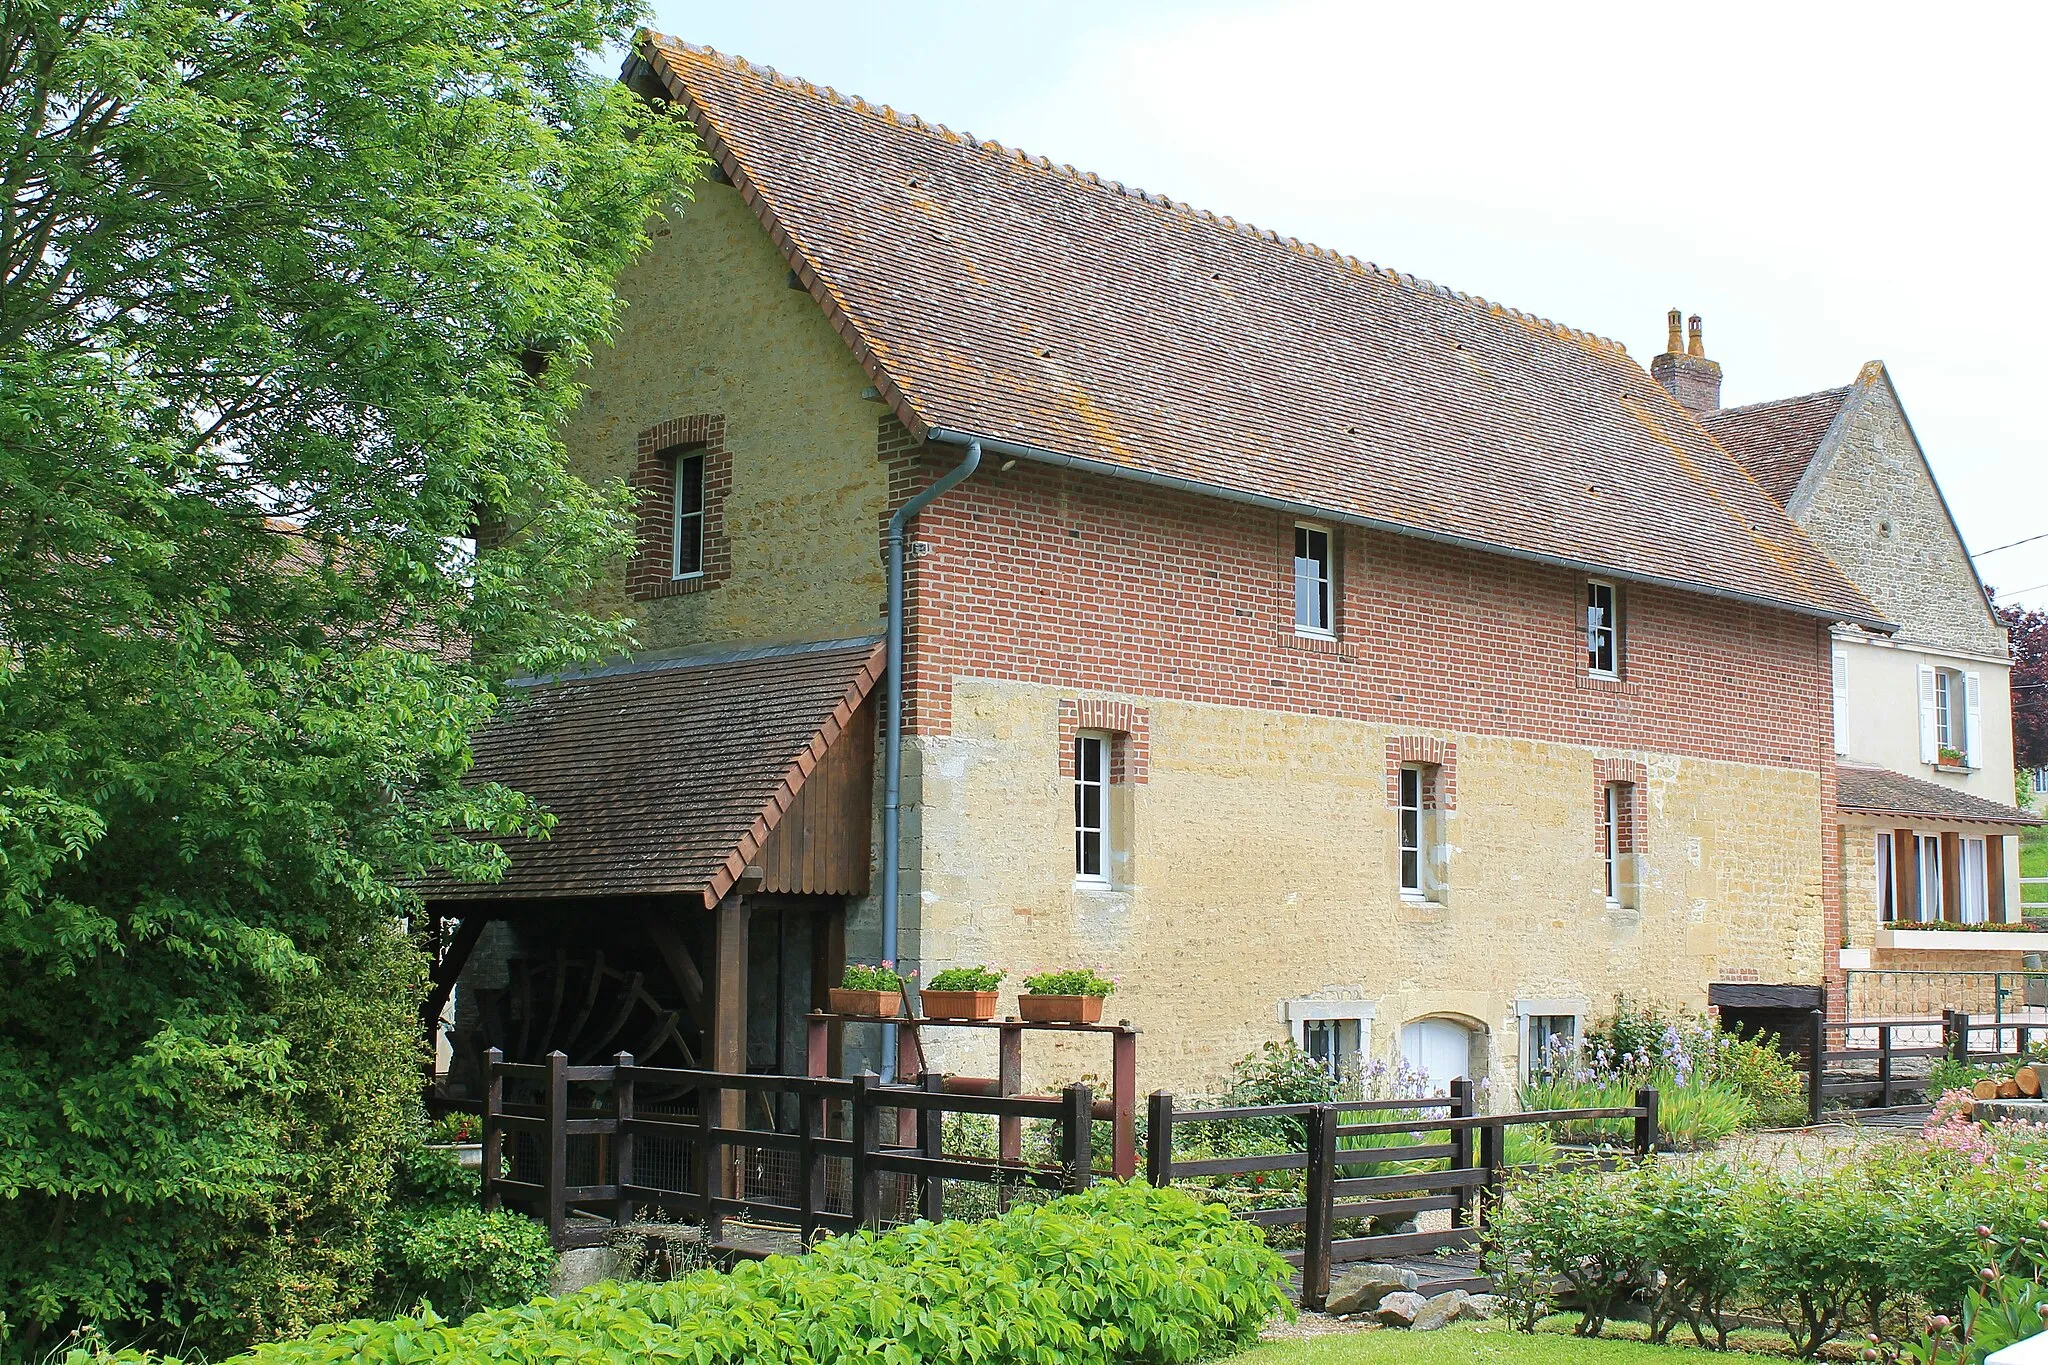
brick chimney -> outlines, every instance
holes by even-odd
[[[1670,392],[1674,399],[1689,410],[1698,412],[1718,409],[1722,374],[1720,366],[1705,357],[1700,316],[1694,314],[1689,320],[1689,340],[1681,340],[1681,311],[1674,308],[1668,314],[1667,350],[1653,359],[1650,368],[1651,376]]]

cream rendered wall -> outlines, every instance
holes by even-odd
[[[1931,650],[1844,634],[1836,636],[1834,647],[1846,664],[1845,742],[1837,742],[1845,756],[2010,806],[2013,799],[2013,753],[2009,663],[2000,659]],[[1980,675],[1981,757],[1974,770],[1958,771],[1922,762],[1920,743],[1919,670],[1924,665]]]
[[[1398,1056],[1400,1026],[1419,1017],[1452,1016],[1485,1033],[1481,1052],[1496,1088],[1518,1074],[1517,1000],[1583,999],[1599,1014],[1619,991],[1701,1008],[1709,980],[1816,980],[1822,965],[1820,782],[1814,773],[1630,753],[1647,766],[1647,848],[1639,910],[1607,908],[1594,844],[1595,760],[1609,751],[1457,733],[1459,808],[1443,822],[1450,885],[1442,904],[1410,905],[1397,895],[1394,815],[1385,802],[1385,726],[1149,697],[1118,698],[1150,708],[1150,781],[1119,789],[1122,859],[1113,891],[1081,892],[1072,885],[1072,793],[1058,760],[1058,688],[963,677],[954,688],[951,735],[912,745],[915,915],[906,918],[907,950],[926,974],[956,963],[989,962],[1011,969],[1005,1000],[1031,970],[1089,964],[1121,976],[1105,1017],[1138,1024],[1143,1085],[1193,1091],[1213,1087],[1236,1058],[1286,1033],[1278,1003],[1315,994],[1369,1002],[1372,1052]],[[1026,1065],[1043,1082],[1108,1071],[1106,1044],[1034,1039]],[[993,1040],[934,1035],[933,1061],[969,1075],[994,1075]]]
[[[878,531],[886,509],[887,477],[877,457],[877,424],[886,409],[860,397],[869,382],[809,294],[788,288],[785,262],[735,188],[706,182],[655,231],[655,241],[618,282],[626,306],[612,347],[598,351],[585,375],[586,399],[563,433],[576,473],[597,484],[626,479],[636,466],[638,432],[669,418],[723,413],[733,478],[723,517],[732,548],[732,576],[708,591],[645,601],[627,600],[620,565],[596,605],[638,617],[641,645],[649,649],[736,640],[765,641],[879,630],[886,592]]]

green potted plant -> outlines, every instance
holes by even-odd
[[[978,1021],[994,1019],[997,1002],[997,989],[1006,974],[985,964],[945,969],[935,974],[920,991],[920,1002],[925,1016],[933,1019]]]
[[[846,968],[841,986],[829,990],[830,1007],[833,1013],[857,1017],[888,1019],[897,1017],[901,1011],[903,977],[894,969],[893,962],[886,960],[877,965],[849,964]]]
[[[1939,766],[1954,768],[1963,768],[1967,766],[1967,760],[1964,752],[1944,744],[1938,749]]]
[[[1025,1021],[1090,1024],[1100,1022],[1104,997],[1116,990],[1116,983],[1087,967],[1041,973],[1025,978],[1027,993],[1019,998],[1020,1014]]]

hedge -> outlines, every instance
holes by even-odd
[[[324,1327],[301,1339],[266,1344],[236,1359],[239,1365],[312,1365],[329,1362],[399,1365],[490,1360],[511,1365],[555,1365],[642,1360],[722,1365],[771,1359],[797,1365],[866,1360],[895,1365],[974,1360],[979,1365],[1104,1365],[1191,1361],[1248,1343],[1276,1311],[1285,1311],[1285,1266],[1250,1226],[1176,1191],[1106,1183],[1086,1193],[1017,1209],[985,1223],[914,1224],[888,1232],[827,1240],[802,1258],[778,1257],[659,1284],[607,1282],[573,1295],[480,1312],[457,1324],[426,1315]]]

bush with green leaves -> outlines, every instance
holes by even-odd
[[[451,1153],[413,1141],[400,1150],[388,1206],[374,1219],[377,1285],[371,1304],[378,1312],[399,1313],[427,1306],[443,1317],[459,1318],[479,1309],[505,1306],[529,1299],[547,1288],[557,1256],[542,1225],[510,1210],[484,1211],[480,1206],[480,1181]]]
[[[829,1239],[802,1258],[776,1256],[725,1272],[701,1271],[667,1283],[606,1282],[580,1293],[477,1314],[456,1325],[430,1315],[322,1328],[305,1339],[267,1344],[238,1359],[241,1365],[433,1365],[486,1359],[510,1365],[662,1359],[729,1365],[771,1360],[802,1365],[871,1358],[906,1365],[972,1360],[981,1365],[1118,1365],[1122,1362],[1194,1362],[1251,1343],[1262,1324],[1287,1307],[1285,1265],[1249,1226],[1178,1192],[1106,1183],[1082,1194],[1021,1208],[981,1223],[914,1224],[890,1232]]]

